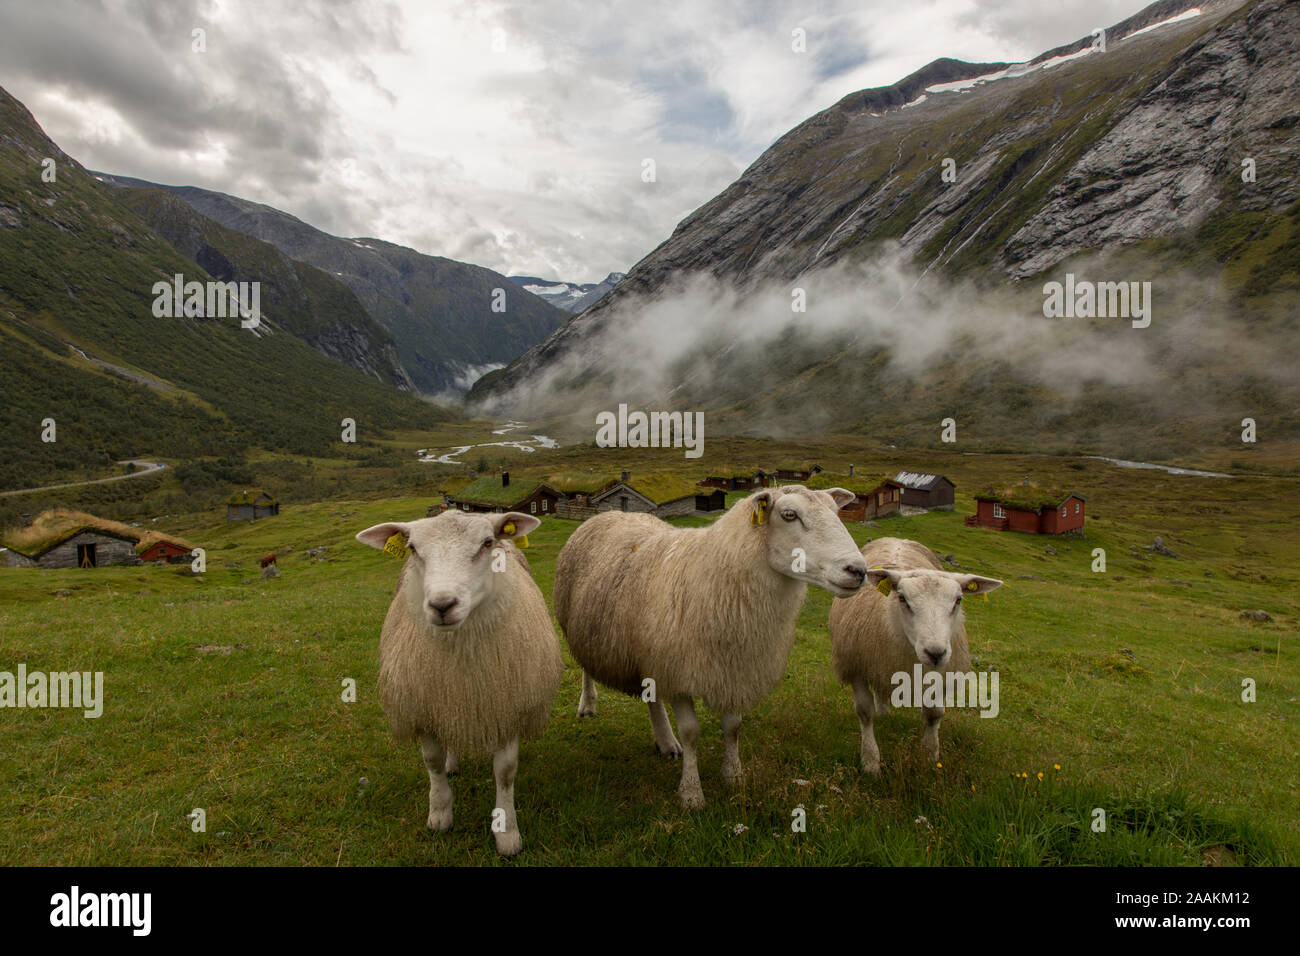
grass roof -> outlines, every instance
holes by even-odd
[[[664,473],[639,476],[634,474],[626,485],[656,504],[662,504],[685,497],[705,493],[692,482],[673,474]]]
[[[523,479],[513,480],[509,486],[503,486],[500,475],[481,476],[451,496],[458,501],[489,506],[506,507],[512,505],[534,493],[543,482],[536,479]]]
[[[591,472],[580,470],[573,470],[546,475],[544,481],[548,486],[564,494],[595,494],[601,492],[620,480],[620,472]]]
[[[1015,508],[1036,511],[1043,508],[1055,508],[1070,496],[1083,497],[1071,492],[1058,489],[1040,489],[1036,487],[1017,486],[1009,488],[998,489],[988,488],[974,496],[976,500],[994,502]]]
[[[111,535],[133,541],[137,552],[143,551],[159,541],[166,541],[191,551],[191,545],[179,538],[149,529],[135,528],[120,522],[69,509],[55,509],[41,513],[28,527],[8,531],[3,538],[3,544],[16,552],[29,556],[38,555],[84,531],[90,531]]]
[[[844,488],[855,493],[864,495],[873,492],[886,480],[893,481],[892,476],[884,475],[851,476],[828,473],[824,471],[809,478],[805,483],[806,487],[817,490],[824,490],[836,487]]]
[[[260,498],[265,495],[269,504],[274,504],[278,503],[273,497],[264,492],[253,493],[246,490],[232,494],[228,500],[228,504],[233,506],[242,505],[252,505]]]

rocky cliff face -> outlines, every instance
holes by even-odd
[[[1023,64],[970,64],[941,59],[893,87],[854,93],[781,137],[729,188],[682,221],[669,239],[638,263],[614,291],[508,367],[478,382],[470,398],[490,400],[539,380],[581,353],[586,343],[610,334],[643,302],[696,276],[713,277],[738,290],[789,282],[831,267],[871,261],[888,243],[899,246],[917,273],[1006,284],[1054,269],[1073,257],[1157,241],[1178,241],[1216,224],[1218,238],[1243,231],[1239,216],[1254,213],[1279,221],[1297,201],[1296,161],[1300,148],[1300,4],[1280,0],[1161,1],[1108,30],[1104,52],[1088,36]],[[1244,187],[1240,174],[1246,157],[1257,164],[1257,182]],[[720,380],[728,359],[718,358],[712,368]],[[1255,238],[1271,234],[1261,221]]]
[[[499,367],[542,340],[568,317],[568,313],[549,305],[500,274],[481,267],[419,252],[396,244],[370,238],[345,239],[329,235],[288,214],[265,205],[195,187],[160,186],[131,178],[99,174],[102,178],[119,186],[165,189],[204,216],[227,228],[268,243],[290,258],[313,266],[350,287],[368,314],[390,334],[402,365],[420,390],[429,393],[461,390],[465,367]],[[497,301],[504,301],[504,311],[493,310]]]

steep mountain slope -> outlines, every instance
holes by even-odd
[[[425,255],[405,247],[373,238],[346,239],[332,236],[272,207],[196,187],[166,186],[100,173],[105,180],[119,186],[164,189],[182,199],[201,214],[225,227],[271,244],[292,259],[308,263],[349,285],[367,312],[393,336],[399,359],[419,389],[431,393],[467,388],[486,369],[507,363],[554,331],[567,316],[499,274],[484,268],[436,256]],[[492,310],[497,289],[503,290],[504,311]]]
[[[579,313],[598,301],[625,277],[625,273],[609,273],[600,283],[574,283],[561,280],[550,280],[529,276],[509,276],[511,280],[548,303],[571,314]]]
[[[22,104],[0,88],[0,365],[4,370],[4,400],[0,418],[0,487],[22,487],[81,475],[114,460],[149,455],[180,457],[239,454],[251,447],[316,455],[340,454],[340,419],[355,418],[361,436],[392,426],[418,427],[446,417],[447,413],[324,356],[280,327],[267,309],[256,331],[241,329],[235,319],[154,317],[154,284],[180,273],[188,280],[209,281],[210,274],[187,259],[46,136]],[[46,418],[55,420],[55,441],[42,440]],[[55,182],[42,180],[46,159],[54,162]]]
[[[713,409],[742,429],[758,415],[788,426],[879,426],[886,401],[894,434],[935,435],[938,418],[961,409],[977,435],[1022,443],[1035,428],[1052,427],[1057,435],[1096,438],[1098,416],[1139,434],[1191,410],[1220,415],[1277,400],[1274,356],[1291,347],[1299,282],[1300,4],[1276,0],[1205,2],[1163,0],[1107,31],[1106,51],[1093,51],[1090,37],[1014,66],[940,60],[893,87],[852,94],[777,140],[732,186],[688,217],[607,296],[515,362],[477,382],[470,399],[535,413],[589,401],[657,403]],[[1147,331],[1054,324],[1042,317],[1043,283],[1072,269],[1104,281],[1153,281],[1160,320]],[[632,376],[614,357],[639,349],[661,374]],[[1171,399],[1194,367],[1205,383],[1191,406]],[[1081,353],[1056,381],[1043,372],[1059,350]],[[1201,311],[1213,311],[1213,332],[1192,355]],[[1102,355],[1149,359],[1120,377]],[[929,337],[924,362],[899,360]],[[808,294],[806,314],[789,306],[796,287]],[[1258,166],[1256,182],[1242,183],[1243,158]],[[1287,429],[1300,425],[1282,403]]]
[[[261,310],[281,328],[308,343],[324,355],[404,390],[415,391],[415,386],[398,359],[391,336],[368,315],[350,289],[335,278],[307,264],[292,260],[273,246],[221,226],[203,216],[179,198],[161,189],[122,189],[121,200],[176,249],[219,281],[260,281]]]

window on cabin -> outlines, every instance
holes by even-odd
[[[1080,504],[1077,500],[1075,503],[1075,514],[1079,514],[1080,512]]]
[[[543,513],[547,512],[548,508],[548,499],[543,499],[541,503]]]
[[[1001,519],[1006,517],[1004,507],[998,503],[994,503],[993,508],[993,515],[995,519]]]
[[[1061,517],[1063,518],[1067,517],[1067,506],[1063,505],[1061,509]]]
[[[537,501],[535,500],[530,503],[530,510],[534,515],[537,511]]]

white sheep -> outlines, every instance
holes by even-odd
[[[964,624],[963,595],[981,595],[1002,586],[1002,581],[977,575],[946,572],[930,550],[915,541],[887,537],[870,542],[860,550],[869,567],[868,584],[851,598],[834,600],[829,619],[833,669],[841,681],[852,686],[861,732],[860,753],[863,770],[874,775],[880,773],[880,754],[873,730],[873,715],[888,713],[895,674],[913,675],[918,661],[923,675],[932,671],[968,673],[970,666],[968,640]],[[922,742],[932,760],[939,760],[939,729],[944,707],[923,707],[925,726]]]
[[[696,751],[699,729],[694,697],[720,715],[724,738],[723,779],[732,786],[741,780],[738,738],[742,715],[765,697],[781,680],[794,639],[796,621],[810,582],[845,597],[860,588],[868,569],[836,511],[854,496],[846,490],[812,491],[799,485],[760,491],[739,502],[708,528],[679,529],[646,514],[606,512],[589,519],[570,537],[557,558],[554,607],[572,653],[584,670],[578,716],[594,715],[597,682],[647,700],[656,745],[660,753],[683,756],[679,796],[685,807],[703,806]],[[674,737],[664,705],[666,699],[674,707],[681,744]]]
[[[434,518],[379,524],[357,534],[358,541],[380,549],[396,534],[406,560],[381,633],[379,678],[382,704],[396,738],[419,741],[430,781],[428,827],[441,833],[452,826],[452,794],[445,774],[455,768],[456,754],[492,752],[497,796],[491,825],[499,853],[513,856],[523,848],[515,817],[513,790],[520,737],[540,734],[546,725],[563,666],[559,646],[543,596],[512,541],[539,526],[539,519],[519,513],[471,514],[449,511]]]

